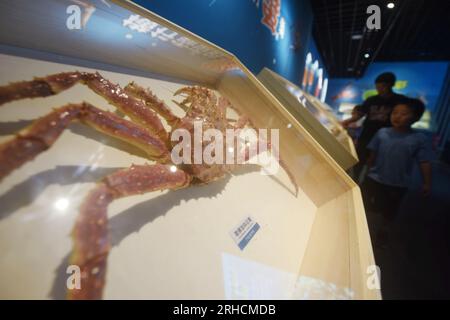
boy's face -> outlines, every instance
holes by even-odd
[[[391,122],[394,128],[395,127],[401,127],[403,128],[410,127],[414,121],[414,115],[413,113],[408,106],[403,104],[398,104],[400,105],[395,106],[391,114]]]

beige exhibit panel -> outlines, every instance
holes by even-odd
[[[108,206],[108,236],[97,241],[109,241],[110,247],[106,268],[95,272],[106,272],[102,299],[381,299],[380,290],[367,285],[370,275],[366,272],[375,264],[359,188],[292,114],[231,54],[129,1],[97,1],[95,7],[81,7],[82,27],[73,29],[68,20],[67,6],[82,2],[47,0],[39,1],[16,0],[0,2],[0,86],[69,71],[98,72],[107,80],[124,88],[130,81],[150,89],[178,118],[187,114],[174,94],[180,88],[196,85],[208,87],[218,97],[226,97],[235,108],[226,116],[235,121],[239,114],[248,116],[255,128],[279,131],[279,154],[284,166],[271,173],[254,164],[242,164],[223,178],[204,184],[191,185],[180,190],[164,190],[123,197]],[[0,184],[0,299],[65,299],[67,292],[67,282],[70,272],[69,258],[73,250],[72,232],[83,201],[99,180],[120,169],[134,165],[155,164],[141,150],[125,142],[103,134],[79,122],[73,122],[50,148],[5,177]],[[87,102],[122,119],[129,119],[106,100],[81,83],[55,95],[7,102],[0,106],[0,144],[10,141],[21,130],[59,107],[69,103]],[[236,238],[236,230],[244,230],[250,220],[254,232],[243,242]],[[170,133],[170,125],[163,120],[163,127]]]
[[[358,162],[358,158],[356,152],[353,142],[351,138],[340,124],[330,109],[325,106],[316,98],[304,92],[299,87],[267,68],[265,68],[259,73],[258,78],[273,94],[282,104],[322,146],[344,170],[348,170]]]

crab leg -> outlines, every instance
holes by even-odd
[[[242,152],[241,157],[243,157],[244,161],[248,161],[253,154],[259,155],[259,154],[268,150],[272,150],[274,154],[277,158],[280,167],[284,169],[295,188],[295,195],[298,196],[298,186],[293,174],[290,171],[288,167],[283,160],[282,160],[278,149],[277,149],[272,145],[271,141],[266,141],[260,136],[258,136],[257,141],[253,143],[246,144],[244,148],[240,151]],[[256,130],[247,116],[241,115],[238,119],[237,123],[234,126],[235,129],[240,130],[244,129],[247,125],[252,129]],[[259,146],[266,144],[266,148],[259,148]],[[238,146],[243,142],[238,139]],[[255,151],[257,152],[250,152]]]
[[[45,97],[58,94],[60,92],[68,89],[82,80],[82,73],[78,72],[66,72],[47,76],[42,78],[37,76],[34,80],[11,83],[5,86],[0,86],[0,105],[13,101],[28,98]]]
[[[180,119],[174,115],[167,105],[149,90],[144,88],[140,86],[134,82],[129,83],[123,90],[128,94],[136,98],[141,99],[145,102],[146,105],[154,110],[159,114],[167,121],[169,125],[173,126]]]
[[[64,130],[72,121],[79,120],[99,131],[134,145],[143,150],[148,154],[150,158],[164,163],[169,162],[170,154],[165,145],[159,138],[135,123],[123,119],[110,112],[103,111],[87,103],[69,104],[57,109],[49,114],[40,119],[36,120],[33,124],[23,130],[13,139],[5,143],[0,145],[0,181],[13,170],[36,157],[40,153],[50,148]]]
[[[68,290],[67,299],[101,299],[105,282],[107,259],[110,249],[110,244],[108,232],[107,206],[114,200],[123,197],[160,190],[183,188],[189,186],[191,179],[190,175],[179,169],[174,170],[170,165],[151,165],[134,166],[130,168],[118,171],[106,177],[88,194],[83,203],[72,233],[74,248],[70,260],[70,264],[79,266],[81,271],[81,288]]]
[[[104,98],[110,103],[132,119],[133,121],[142,125],[155,134],[169,146],[170,144],[167,133],[161,121],[157,115],[156,112],[147,107],[143,102],[128,95],[124,91],[120,86],[112,83],[104,78],[98,73],[98,72],[94,73],[86,74],[84,78],[87,86],[95,92]]]
[[[23,130],[13,139],[0,145],[0,180],[7,176],[10,172],[36,157],[37,155],[46,150],[53,144],[70,122],[77,118],[80,112],[80,108],[76,105],[67,105],[34,122],[33,124]]]
[[[211,90],[196,86],[191,87],[185,87],[181,88],[174,93],[174,97],[175,96],[181,95],[185,97],[183,101],[179,105],[187,107],[186,115],[191,117],[202,116],[210,112],[214,112],[217,102],[217,98]]]
[[[263,152],[271,150],[271,153],[276,157],[280,167],[284,169],[295,189],[295,196],[297,196],[299,188],[296,181],[294,175],[290,171],[288,167],[285,163],[281,158],[278,150],[269,142],[265,142],[268,144],[264,147],[260,149],[260,144],[259,139],[252,143],[246,143],[243,148],[239,148],[243,141],[238,140],[237,143],[239,152],[238,159],[243,159],[244,163],[250,160],[250,156],[259,155]]]
[[[0,105],[12,101],[27,98],[45,97],[57,94],[74,86],[75,84],[80,83],[87,85],[90,89],[104,98],[112,105],[128,116],[134,121],[142,125],[155,134],[169,146],[168,135],[161,121],[155,112],[147,107],[143,102],[126,94],[120,86],[112,83],[101,76],[98,72],[94,73],[78,72],[66,72],[42,77],[38,77],[31,81],[26,81],[11,83],[8,85],[0,87]]]

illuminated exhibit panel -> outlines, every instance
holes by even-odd
[[[69,19],[77,10],[73,1],[3,1],[0,5],[0,90],[4,102],[0,107],[0,142],[3,148],[18,131],[70,102],[73,104],[85,103],[82,111],[101,109],[95,119],[115,129],[104,134],[91,126],[84,112],[79,121],[71,122],[51,147],[0,180],[0,298],[182,298],[187,299],[286,298],[286,299],[338,298],[380,299],[379,291],[366,288],[366,267],[375,265],[359,189],[298,121],[232,55],[128,1],[97,2],[95,7],[80,7],[80,25]],[[148,129],[136,124],[143,120],[123,108],[119,112],[114,99],[132,100],[123,90],[130,83],[150,89],[159,102],[153,105],[161,114],[168,110],[176,117],[183,118],[196,107],[180,104],[182,98],[174,95],[182,87],[200,85],[209,89],[219,100],[208,105],[209,111],[228,99],[234,108],[226,112],[227,122],[236,123],[239,115],[248,115],[256,129],[278,129],[282,167],[268,175],[258,164],[237,165],[231,173],[213,181],[191,185],[188,181],[175,190],[160,189],[115,199],[107,208],[107,219],[91,222],[105,233],[92,232],[80,217],[97,216],[105,196],[93,196],[94,201],[82,206],[93,189],[114,188],[107,196],[130,192],[150,183],[167,183],[193,169],[189,166],[163,165],[131,143],[137,136],[144,137]],[[41,77],[31,84],[45,89],[51,78],[46,75],[78,71],[84,78],[78,83],[56,94],[52,91],[22,91],[22,95],[49,95],[24,100],[7,90],[19,86],[10,84]],[[105,263],[89,270],[88,282],[82,277],[80,293],[76,293],[76,260],[87,256],[83,269],[93,261]],[[132,174],[120,180],[133,164],[136,171],[145,165],[156,167],[162,172],[145,180],[146,175]],[[160,117],[164,130],[170,133],[174,124]],[[21,131],[24,138],[34,130]],[[93,239],[89,246],[76,246]],[[50,127],[57,127],[58,122],[49,122]],[[168,108],[161,113],[163,101]]]
[[[340,124],[329,108],[325,107],[318,99],[304,92],[297,86],[269,69],[265,68],[259,73],[258,78],[284,106],[321,145],[340,166],[346,170],[350,168],[358,162],[358,158],[351,138]]]

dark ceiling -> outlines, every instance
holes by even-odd
[[[330,77],[362,77],[369,63],[373,61],[427,61],[450,60],[450,0],[310,0],[314,11],[313,35],[323,59]],[[367,7],[373,4],[378,5],[381,10],[381,30],[370,31],[366,27],[366,20],[370,15],[366,13]],[[389,2],[393,2],[396,6],[392,9],[386,8]],[[362,39],[352,39],[352,36],[362,35]],[[367,53],[371,54],[369,58],[363,57]]]

